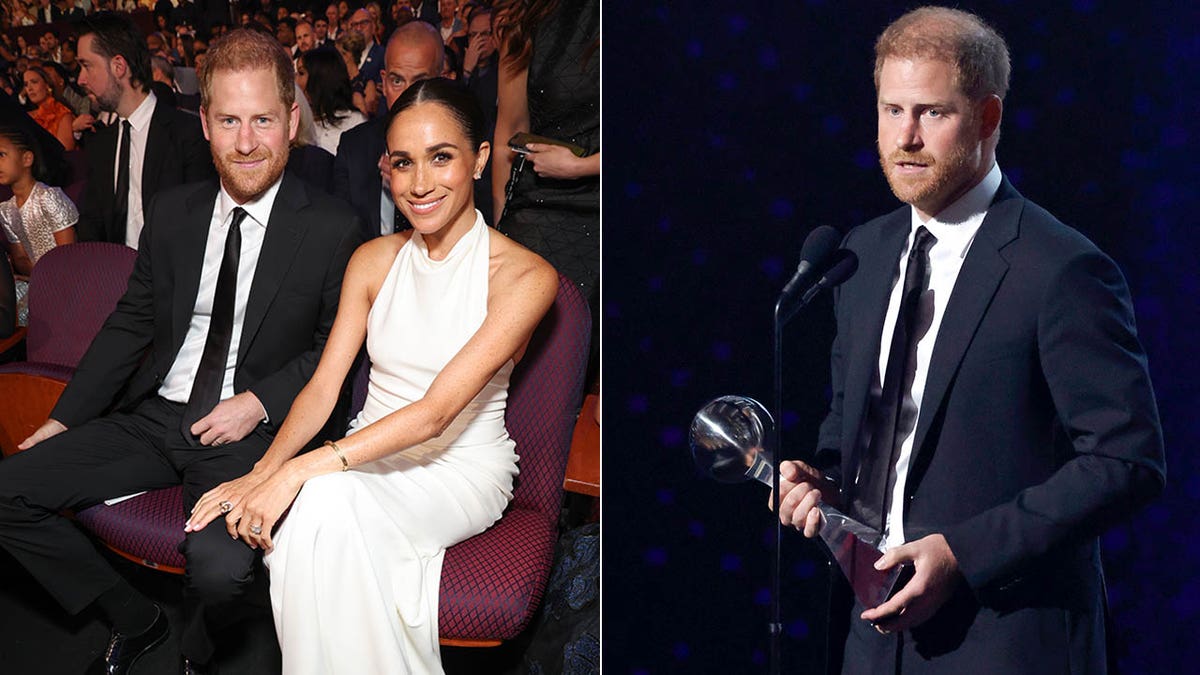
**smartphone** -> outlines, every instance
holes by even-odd
[[[532,152],[526,145],[530,143],[537,143],[561,146],[566,148],[578,157],[582,157],[586,155],[586,148],[563,141],[542,136],[531,134],[524,132],[519,132],[509,139],[508,146],[511,150],[519,154],[526,155]]]

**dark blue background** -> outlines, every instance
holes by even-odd
[[[716,395],[735,392],[770,400],[770,309],[809,229],[827,223],[844,230],[898,206],[879,173],[874,146],[873,39],[911,4],[824,1],[692,3],[651,0],[604,3],[604,44],[604,668],[609,673],[748,672],[765,669],[770,528],[765,487],[704,482],[690,466],[685,430],[697,408]],[[1164,498],[1103,538],[1121,664],[1127,673],[1183,672],[1200,661],[1200,521],[1195,516],[1200,496],[1197,339],[1200,255],[1197,153],[1200,130],[1200,18],[1191,3],[1071,1],[962,3],[994,24],[1009,42],[1014,68],[997,159],[1017,189],[1090,237],[1122,266],[1134,295],[1141,339],[1149,355],[1167,443],[1168,485]],[[811,544],[785,532],[785,673],[818,672],[821,666],[827,569]],[[829,330],[827,301],[788,332],[785,454],[810,447],[826,401]]]

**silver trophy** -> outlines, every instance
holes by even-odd
[[[728,395],[710,401],[694,417],[690,431],[689,442],[695,465],[708,476],[721,482],[732,483],[755,480],[773,488],[773,464],[771,451],[766,447],[774,424],[772,416],[760,402],[748,397]],[[817,506],[822,515],[819,536],[851,585],[857,598],[865,608],[873,608],[887,600],[902,572],[900,565],[884,572],[876,570],[873,565],[883,555],[873,544],[882,540],[880,532],[849,517],[830,505],[822,503]]]

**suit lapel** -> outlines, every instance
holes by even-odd
[[[114,221],[115,195],[115,178],[114,169],[117,159],[118,145],[117,140],[118,122],[99,130],[89,142],[88,151],[94,151],[99,161],[91,165],[95,174],[87,177],[89,181],[96,181],[97,191],[102,193],[99,212],[103,216],[104,240],[125,243],[125,227],[123,223],[118,227]]]
[[[372,230],[368,234],[367,240],[380,236],[381,231],[382,181],[378,175],[378,170],[374,169],[368,174],[376,179],[368,182],[368,190],[370,197],[370,203],[374,205],[370,210],[371,215],[370,222]],[[369,135],[368,152],[368,158],[372,163],[373,167],[385,150],[385,136],[386,130],[384,124],[381,122],[376,124],[377,128]]]
[[[237,363],[241,364],[261,325],[267,311],[275,297],[283,280],[291,266],[306,229],[301,213],[309,203],[307,193],[301,181],[286,171],[274,202],[248,298],[239,347]]]
[[[170,145],[172,129],[172,120],[169,107],[161,100],[157,100],[147,135],[147,142],[143,159],[141,190],[143,209],[144,213],[148,211],[150,197],[157,193],[163,166]]]
[[[214,180],[210,189],[197,191],[188,198],[185,212],[179,216],[184,221],[181,228],[164,228],[154,223],[155,233],[168,232],[172,240],[165,244],[175,253],[172,257],[175,280],[171,314],[172,342],[172,354],[177,354],[189,328],[197,297],[206,248],[207,239],[219,186]]]
[[[844,393],[843,414],[847,416],[845,428],[861,431],[864,427],[868,398],[873,379],[878,371],[879,357],[883,324],[900,257],[911,227],[911,212],[909,207],[904,207],[890,215],[879,230],[876,241],[865,242],[857,249],[861,251],[858,280],[864,287],[862,302],[852,310],[849,334],[862,337],[854,342],[851,352],[843,357],[849,365],[843,388]],[[854,453],[860,452],[863,445],[856,436],[853,440]],[[850,466],[858,466],[857,460]]]
[[[930,363],[914,440],[914,460],[911,466],[916,466],[933,419],[940,407],[957,370],[996,291],[1010,266],[1000,250],[1018,236],[1018,225],[1024,202],[1019,193],[1004,179],[964,261],[942,319]]]

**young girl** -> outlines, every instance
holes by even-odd
[[[14,197],[0,204],[0,224],[8,241],[8,250],[16,280],[18,319],[19,325],[27,325],[28,315],[27,299],[28,279],[34,265],[41,256],[57,245],[72,243],[77,240],[74,227],[79,218],[75,206],[60,188],[48,186],[38,181],[44,176],[45,164],[33,135],[16,125],[4,124],[0,126],[0,184],[11,187]]]

